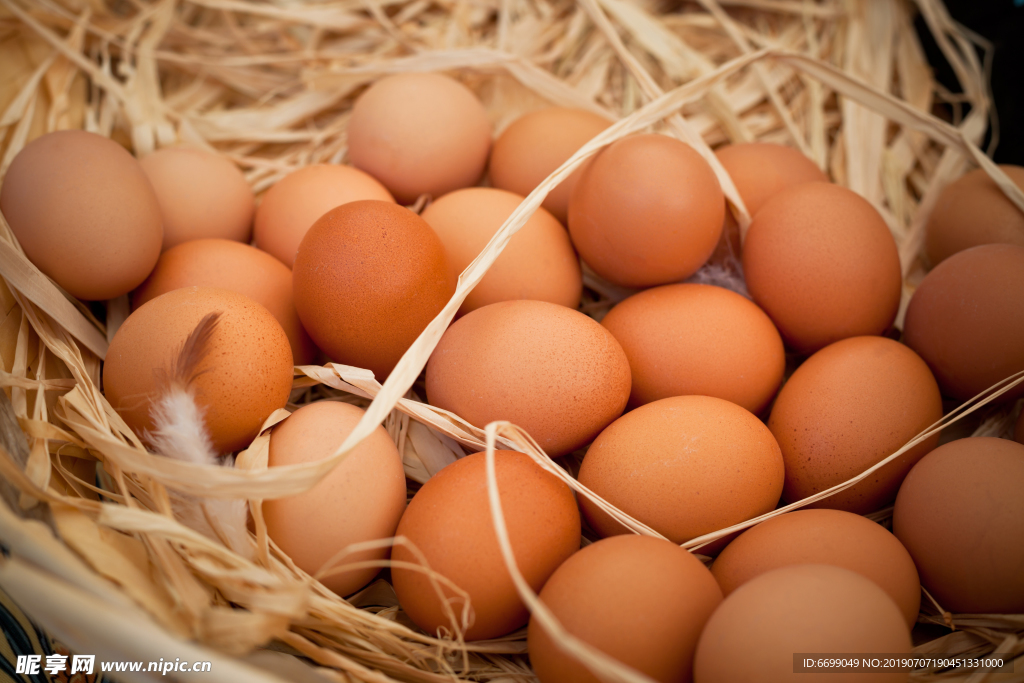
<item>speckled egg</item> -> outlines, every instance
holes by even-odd
[[[912,558],[902,544],[884,527],[860,515],[838,510],[820,509],[800,509],[768,520],[746,531],[727,546],[718,556],[712,566],[712,572],[726,596],[752,579],[776,568],[799,564],[829,564],[854,571],[873,581],[895,601],[910,627],[916,622],[920,606],[921,594],[919,577]]]
[[[753,299],[771,318],[789,347],[806,355],[846,337],[883,334],[895,320],[901,295],[902,275],[895,241],[879,212],[860,196],[844,187],[818,182],[795,185],[774,195],[755,216],[743,245],[742,260],[746,282]]]
[[[276,183],[265,193],[256,211],[253,232],[255,245],[291,268],[303,237],[316,220],[335,207],[357,200],[375,200],[393,202],[393,197],[381,183],[368,174],[350,166],[335,164],[314,164],[292,172]]]
[[[453,295],[456,282],[449,267],[443,244],[427,223],[408,209],[390,202],[365,200],[347,203],[328,212],[311,227],[300,245],[293,269],[295,306],[303,325],[316,344],[335,362],[370,369],[382,383],[406,350]]]
[[[186,286],[218,287],[241,293],[267,308],[282,326],[289,339],[295,365],[312,363],[316,349],[300,322],[294,306],[291,271],[279,261],[268,254],[248,245],[225,239],[202,239],[184,242],[163,252],[152,273],[133,294],[132,305],[134,310],[161,294]]]
[[[484,106],[469,89],[454,79],[438,73],[404,73],[384,77],[373,84],[358,98],[353,107],[347,130],[350,158],[353,165],[381,181],[400,203],[410,204],[423,194],[430,194],[435,198],[459,188],[475,185],[484,171],[491,144],[491,127]]]
[[[79,130],[52,131],[30,142],[15,156],[0,186],[0,208],[29,260],[71,295],[86,300],[111,299],[131,291],[146,278],[159,257],[163,235],[160,206],[153,188],[139,163],[124,148],[106,137]]]
[[[255,205],[253,193],[240,170],[228,158],[204,149],[187,147],[172,147],[158,150],[142,158],[139,163],[152,184],[159,203],[163,225],[163,250],[167,249],[187,241],[206,238],[218,238],[247,243],[250,238]]]
[[[604,653],[661,683],[684,683],[692,680],[693,652],[704,624],[722,600],[721,591],[704,565],[690,553],[665,540],[631,534],[604,539],[585,547],[563,563],[548,580],[540,594],[540,599],[569,633]],[[527,644],[531,664],[542,683],[596,683],[600,680],[583,665],[557,645],[535,618],[530,621]]]
[[[931,264],[936,265],[956,253],[981,244],[1008,243],[1024,247],[1024,213],[1012,203],[983,169],[975,169],[949,184],[942,191],[928,219],[925,231],[925,253]],[[1024,191],[1024,166],[1000,165],[1001,170],[1020,188]]]
[[[883,337],[857,337],[834,343],[808,358],[785,383],[773,406],[768,425],[780,445],[787,466],[783,501],[794,502],[843,482],[883,460],[942,417],[942,405],[938,387],[926,364],[908,347]],[[908,470],[937,444],[937,434],[907,452],[866,479],[813,505],[867,514],[890,504]]]
[[[1024,610],[1024,495],[1024,445],[1005,439],[978,437],[957,440],[936,448],[911,470],[899,491],[893,513],[893,532],[910,552],[920,573],[922,583],[944,609],[957,613],[991,614],[1021,614]]]
[[[171,291],[148,302],[133,312],[120,327],[111,342],[103,369],[103,386],[106,397],[125,422],[140,436],[153,429],[151,405],[167,391],[167,375],[172,371],[186,340],[207,314],[220,313],[219,319],[208,344],[208,351],[189,384],[214,447],[219,452],[232,452],[248,446],[267,417],[287,403],[292,383],[292,355],[286,334],[272,314],[263,306],[243,295],[229,290],[204,287],[186,287]]]
[[[621,344],[630,362],[632,381],[630,406],[638,406],[666,397],[696,394],[726,399],[756,414],[765,408],[781,383],[785,364],[783,343],[771,319],[752,302],[740,295],[720,287],[700,284],[675,284],[650,289],[631,296],[613,308],[601,322]]]
[[[686,278],[704,264],[715,249],[722,231],[725,203],[718,179],[707,162],[689,145],[664,135],[642,134],[621,139],[599,152],[585,168],[574,188],[569,203],[568,226],[574,244],[583,260],[599,275],[617,285],[639,288],[668,283]]]
[[[813,161],[794,148],[772,143],[753,142],[727,145],[716,150],[716,156],[732,179],[751,216],[755,215],[772,196],[785,189],[806,182],[828,182],[828,178]]]
[[[549,455],[558,457],[585,445],[624,411],[630,389],[629,364],[621,346],[607,330],[583,313],[548,302],[519,300],[493,304],[473,311],[454,323],[445,333],[426,365],[426,388],[428,400],[434,406],[453,412],[481,429],[494,420],[508,420],[525,429]]]
[[[302,570],[314,576],[324,568],[320,581],[339,595],[349,595],[371,581],[382,567],[367,567],[336,572],[324,566],[348,546],[392,537],[406,506],[406,482],[401,457],[394,442],[382,426],[378,426],[348,453],[344,460],[311,489],[296,495],[264,501],[262,506],[269,536]],[[302,407],[273,429],[269,446],[269,468],[319,461],[331,456],[353,430],[365,412],[356,406],[334,401],[320,401]],[[388,547],[347,554],[331,565],[340,569],[342,565],[385,560],[390,555]]]
[[[543,208],[539,208],[513,237],[483,278],[469,294],[460,308],[460,315],[496,302],[519,299],[546,301],[573,308],[578,306],[582,289],[582,280],[579,262],[568,235],[560,223]],[[524,197],[500,189],[475,187],[457,190],[442,197],[426,208],[420,216],[435,230],[445,247],[450,267],[455,278],[478,256],[491,238],[522,201]]]
[[[828,672],[794,673],[794,655],[805,653],[826,655],[835,653],[907,655],[911,652],[912,644],[909,629],[898,607],[888,595],[872,581],[850,570],[822,564],[803,564],[776,569],[759,576],[740,587],[725,599],[709,620],[697,646],[694,669],[694,683],[737,683],[744,680],[771,683],[842,680],[851,683],[905,683],[910,676],[908,671],[880,673]]]
[[[906,343],[928,363],[945,395],[958,399],[968,399],[1024,368],[1024,245],[990,244],[970,248],[949,257],[927,275],[913,295],[906,312],[904,330]],[[1024,395],[1024,387],[1020,387],[999,398],[1004,402]]]
[[[751,412],[723,399],[704,396],[680,396],[652,402],[625,414],[604,430],[587,451],[579,472],[579,481],[611,504],[678,543],[736,524],[776,508],[784,479],[782,454],[771,432]],[[603,536],[625,533],[625,528],[582,496],[581,509],[590,526]]]
[[[485,453],[476,453],[452,463],[429,480],[413,497],[395,533],[409,540],[422,554],[430,568],[467,593],[472,611],[464,636],[468,641],[499,637],[525,625],[530,614],[518,595],[501,554],[488,499]],[[580,518],[571,489],[554,475],[543,470],[527,455],[511,451],[496,451],[495,456],[496,481],[509,538],[518,568],[534,591],[539,591],[555,569],[580,548],[581,535]],[[392,575],[394,587],[404,612],[421,628],[432,636],[442,629],[451,634],[462,621],[467,600],[447,586],[442,587],[457,623],[452,622],[427,574],[400,564],[421,565],[420,559],[405,545],[394,547]]]
[[[585,110],[561,107],[550,107],[526,114],[510,124],[494,142],[489,163],[489,174],[493,186],[525,196],[529,193],[591,139],[610,126],[612,122],[602,116]],[[544,200],[543,206],[563,224],[567,219],[569,197],[582,171],[582,166],[552,190]]]

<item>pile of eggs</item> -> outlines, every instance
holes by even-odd
[[[928,226],[926,252],[934,267],[910,298],[901,335],[894,329],[904,284],[896,244],[880,212],[856,193],[836,185],[795,149],[764,143],[730,145],[715,152],[754,218],[742,244],[710,161],[676,138],[638,133],[605,147],[552,191],[465,300],[425,367],[426,400],[478,426],[504,419],[521,426],[554,459],[576,452],[580,484],[664,537],[635,536],[597,504],[520,452],[495,452],[498,491],[518,569],[568,633],[659,681],[781,680],[792,673],[794,653],[907,653],[924,586],[944,609],[972,613],[1024,613],[1024,444],[997,438],[925,439],[850,488],[703,548],[716,557],[709,568],[678,545],[816,495],[871,468],[939,420],[947,408],[1024,369],[1024,217],[979,170],[947,187]],[[164,148],[138,161],[113,141],[82,131],[53,132],[28,144],[12,163],[0,191],[0,207],[29,259],[71,296],[98,301],[131,293],[132,313],[115,334],[103,367],[103,393],[128,425],[144,440],[153,428],[152,409],[187,338],[208,315],[220,314],[202,365],[187,381],[215,451],[225,454],[247,447],[271,412],[288,405],[294,365],[331,361],[369,369],[383,382],[415,338],[453,296],[458,278],[529,192],[611,122],[589,112],[554,107],[522,116],[493,141],[487,112],[469,89],[439,73],[384,77],[363,92],[352,109],[348,132],[350,165],[312,165],[293,172],[268,189],[258,203],[234,163],[204,148]],[[345,597],[371,582],[389,553],[381,544],[345,555],[350,545],[399,536],[388,571],[403,610],[424,632],[476,640],[503,637],[527,624],[530,659],[541,681],[593,681],[595,676],[560,647],[524,606],[501,555],[488,501],[485,453],[469,454],[438,472],[407,501],[407,482],[395,443],[380,426],[312,490],[262,503],[269,535],[297,566]],[[321,401],[303,406],[272,430],[270,467],[315,461],[332,455],[363,414],[347,402]],[[578,310],[583,289],[581,261],[607,283],[634,290],[599,322]],[[727,253],[740,252],[732,289],[699,283],[691,276]],[[892,532],[863,516],[894,504]],[[426,195],[433,199],[419,215],[405,206]],[[1024,187],[1024,169],[1004,169]],[[1005,403],[1024,395],[1019,387],[999,399]]]

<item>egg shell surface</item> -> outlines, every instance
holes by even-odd
[[[394,198],[382,184],[370,175],[354,167],[338,164],[313,164],[292,172],[276,183],[265,193],[256,211],[253,232],[255,245],[292,268],[300,242],[308,230],[319,218],[332,209],[343,204],[360,200],[374,200],[394,202]]]
[[[315,343],[335,362],[370,369],[382,383],[412,342],[445,305],[455,291],[455,285],[442,242],[426,222],[408,209],[393,203],[375,200],[361,200],[336,207],[316,221],[302,240],[293,270],[295,306],[303,325]]]
[[[813,161],[796,149],[775,143],[752,142],[727,145],[716,150],[716,156],[732,179],[750,215],[754,216],[772,196],[785,189],[806,182],[828,182],[828,178]]]
[[[578,474],[579,481],[611,504],[659,532],[676,544],[736,524],[776,508],[784,478],[782,453],[770,431],[751,412],[723,399],[704,396],[679,396],[652,402],[625,414],[604,430],[587,451]],[[587,522],[602,536],[626,533],[626,529],[583,496],[580,505]]]
[[[246,244],[225,239],[200,239],[181,243],[163,252],[150,276],[132,295],[132,308],[136,309],[157,296],[182,287],[195,286],[223,288],[238,292],[266,307],[282,325],[291,345],[294,364],[299,365],[311,363],[317,350],[302,326],[295,309],[291,271],[279,261],[266,253]]]
[[[932,451],[911,470],[899,491],[893,513],[893,532],[907,548],[916,563],[922,583],[944,609],[957,613],[990,614],[1019,614],[1024,612],[1024,495],[1024,445],[1006,439],[975,437],[949,442]]]
[[[29,260],[73,296],[85,300],[107,300],[131,291],[146,278],[159,257],[163,235],[160,208],[155,192],[138,161],[119,144],[100,135],[79,130],[50,132],[28,143],[11,162],[0,187],[0,208]]]
[[[752,298],[772,319],[788,346],[799,353],[810,354],[833,342],[853,336],[881,334],[891,326],[897,314],[902,288],[902,277],[896,243],[879,212],[860,196],[845,188],[827,183],[807,182],[776,193],[754,217],[743,245],[742,261],[746,283]]]
[[[767,423],[778,442],[787,466],[783,501],[793,502],[842,483],[886,458],[942,417],[942,405],[938,387],[926,364],[908,347],[883,337],[856,337],[834,343],[807,359],[780,390]],[[913,465],[937,445],[939,435],[934,435],[859,483],[811,505],[867,514],[891,504],[904,477]]]
[[[921,594],[919,577],[911,556],[895,536],[882,526],[860,515],[838,510],[822,509],[800,509],[765,521],[746,531],[733,541],[718,555],[711,570],[726,596],[750,580],[776,568],[800,564],[829,564],[851,570],[873,581],[887,593],[898,605],[909,627],[914,627],[920,607]]]
[[[223,289],[203,287],[186,287],[171,291],[148,302],[133,312],[120,327],[111,342],[103,369],[104,392],[109,402],[135,433],[141,436],[153,429],[150,406],[166,391],[166,377],[188,337],[208,313],[220,313],[220,319],[212,335],[206,356],[190,386],[213,445],[218,452],[232,452],[248,446],[265,420],[273,411],[285,406],[291,390],[293,369],[291,348],[280,324],[265,307],[239,293]]]
[[[910,678],[907,671],[878,673],[828,672],[794,673],[794,655],[800,653],[911,654],[912,644],[909,629],[898,607],[887,594],[872,581],[850,570],[823,564],[803,564],[776,569],[761,575],[741,586],[726,598],[708,621],[695,652],[694,683],[737,683],[742,680],[763,683],[845,681],[849,683],[904,683]]]
[[[500,637],[526,624],[530,613],[519,597],[500,552],[490,508],[486,478],[486,454],[481,452],[464,457],[441,470],[415,494],[400,522],[396,534],[410,540],[423,555],[431,568],[467,592],[475,619],[464,633],[467,641]],[[496,482],[516,564],[533,591],[539,591],[555,569],[579,548],[581,537],[580,518],[571,489],[552,474],[544,471],[525,454],[509,451],[495,451]],[[418,626],[433,636],[441,627],[453,634],[454,628],[427,574],[403,567],[400,563],[420,564],[415,555],[401,544],[393,550],[392,582],[403,609]],[[449,588],[443,588],[459,621],[466,601]]]
[[[253,192],[238,167],[224,156],[203,149],[186,147],[172,147],[158,150],[142,158],[139,163],[150,181],[158,199],[163,227],[163,251],[189,240],[208,238],[217,238],[247,243],[251,235],[255,203]]]
[[[402,460],[394,443],[383,426],[378,426],[349,452],[345,459],[311,489],[297,495],[263,501],[263,512],[271,539],[305,572],[313,576],[348,545],[393,537],[406,505],[406,483]],[[320,401],[302,407],[273,429],[269,447],[269,467],[313,462],[330,457],[352,431],[365,412],[359,407],[335,401]],[[380,566],[339,572],[332,571],[319,579],[326,587],[342,596],[351,594],[369,583],[380,572]],[[383,560],[390,555],[388,547],[346,555],[333,566]]]
[[[426,366],[426,392],[431,405],[448,410],[481,428],[493,420],[508,420],[525,429],[549,455],[557,458],[586,444],[623,412],[630,392],[629,363],[620,345],[608,331],[580,312],[548,302],[519,300],[492,304],[469,313],[449,327],[432,354]]]
[[[634,407],[672,396],[705,395],[729,400],[756,414],[764,409],[780,385],[785,367],[783,343],[771,319],[752,302],[740,295],[721,287],[699,284],[674,284],[649,289],[631,296],[612,308],[601,322],[622,345],[630,364],[632,378],[630,406]]]
[[[689,682],[692,678],[693,655],[702,627],[722,600],[722,592],[704,565],[687,551],[662,539],[629,534],[603,539],[585,547],[564,562],[549,579],[540,594],[540,599],[569,633],[604,653],[662,683]],[[595,683],[600,680],[573,657],[559,648],[534,616],[530,621],[527,643],[531,664],[542,683]]]

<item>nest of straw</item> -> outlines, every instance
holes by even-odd
[[[420,483],[464,452],[504,447],[525,451],[583,495],[591,495],[512,424],[473,425],[421,402],[415,392],[419,373],[462,300],[551,188],[599,148],[635,131],[654,130],[681,138],[712,161],[743,233],[750,217],[710,147],[730,141],[773,141],[798,147],[840,184],[859,192],[880,210],[897,240],[905,279],[904,305],[924,272],[920,257],[924,222],[941,188],[976,163],[984,168],[1023,211],[1024,196],[978,148],[990,118],[985,42],[954,23],[938,0],[893,3],[862,0],[706,0],[665,8],[653,0],[340,0],[313,4],[227,0],[0,0],[0,176],[27,141],[47,131],[79,127],[111,137],[139,155],[182,141],[215,149],[238,164],[257,193],[304,164],[346,161],[348,110],[365,85],[388,73],[444,70],[474,89],[487,108],[497,133],[523,113],[552,104],[590,109],[618,122],[582,149],[523,202],[475,262],[462,274],[456,296],[411,347],[383,387],[365,370],[337,365],[296,367],[292,404],[341,399],[368,408],[363,421],[333,457],[318,463],[267,470],[268,432],[288,411],[276,412],[233,468],[216,468],[163,459],[148,453],[99,392],[99,369],[109,340],[128,313],[127,297],[90,307],[67,296],[26,260],[6,222],[0,219],[0,420],[4,421],[0,451],[0,540],[12,554],[0,561],[0,583],[40,624],[75,649],[104,659],[155,660],[169,655],[214,662],[211,680],[304,680],[313,674],[287,655],[299,655],[331,681],[533,680],[522,633],[477,644],[430,637],[410,626],[387,582],[381,579],[345,602],[291,564],[267,537],[259,502],[309,489],[380,422],[398,444],[410,480]],[[918,653],[997,653],[1020,661],[1024,654],[1024,615],[952,615],[927,599],[918,621],[947,627],[917,646]],[[255,519],[254,558],[246,559],[177,522],[171,511],[168,492],[248,500]],[[969,402],[934,427],[993,435],[1009,431],[1014,409],[986,407],[992,398],[1024,380],[1024,372]],[[960,80],[962,94],[948,94],[934,82],[911,23],[918,12]],[[563,634],[562,641],[605,680],[638,682],[646,679]],[[597,317],[626,294],[587,273],[583,310]],[[560,627],[520,579],[520,593],[544,624],[560,635]],[[601,501],[607,511],[637,533],[658,534]],[[495,485],[490,488],[498,538],[505,528]],[[917,670],[913,681],[958,680],[955,675]],[[687,542],[693,549],[758,520]],[[929,113],[944,102],[953,115],[945,122]],[[507,542],[502,548],[514,578],[519,576]],[[889,510],[870,516],[884,523]]]

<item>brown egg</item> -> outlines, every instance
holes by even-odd
[[[328,212],[312,226],[300,246],[293,270],[295,305],[302,323],[316,344],[336,362],[371,369],[382,383],[406,350],[452,296],[455,286],[442,243],[427,223],[406,208],[385,201],[365,200],[347,203]]]
[[[775,194],[790,187],[806,182],[828,182],[828,177],[813,161],[794,148],[772,143],[754,142],[727,145],[716,150],[716,156],[732,179],[751,217]]]
[[[776,508],[784,478],[782,454],[771,433],[753,414],[730,402],[708,396],[681,396],[659,400],[627,413],[604,430],[587,451],[578,475],[579,481],[610,503],[677,543],[736,524]],[[603,536],[625,533],[626,529],[582,496],[581,509],[590,526]]]
[[[850,570],[822,564],[803,564],[772,570],[746,583],[726,598],[709,620],[697,646],[694,669],[694,683],[737,683],[741,681],[768,683],[839,680],[850,683],[905,683],[910,676],[908,671],[880,673],[827,672],[794,673],[797,655],[860,654],[910,654],[912,646],[909,630],[898,607],[887,594],[872,581]]]
[[[300,323],[293,301],[291,271],[275,258],[251,246],[226,239],[201,239],[182,243],[165,251],[147,280],[133,293],[132,306],[135,310],[150,300],[172,290],[189,286],[216,287],[235,291],[246,296],[267,308],[282,326],[289,340],[295,365],[311,363],[317,350]]]
[[[489,504],[485,453],[476,453],[450,464],[433,477],[415,494],[400,522],[396,534],[409,540],[422,554],[430,568],[446,578],[468,594],[473,617],[464,637],[469,641],[500,637],[526,624],[530,613],[519,597],[500,551]],[[580,519],[572,492],[563,482],[534,463],[527,455],[511,451],[495,452],[496,479],[504,517],[517,567],[533,590],[538,592],[556,568],[579,548],[581,537]],[[404,612],[422,629],[433,636],[442,628],[453,634],[454,626],[427,574],[405,567],[398,563],[420,564],[418,558],[404,545],[394,547],[392,575],[394,587]],[[460,623],[466,601],[447,586],[443,589],[456,619]]]
[[[483,173],[491,143],[491,127],[484,107],[472,92],[459,82],[438,73],[406,73],[384,77],[368,88],[358,99],[353,107],[348,126],[349,155],[354,166],[367,172],[382,182],[399,202],[410,204],[424,193],[437,197],[457,189],[474,185]]]
[[[515,235],[481,281],[467,297],[460,309],[460,315],[496,302],[518,299],[547,301],[576,309],[579,303],[582,287],[580,264],[564,227],[541,207]],[[454,279],[477,257],[496,232],[522,201],[523,197],[500,189],[475,187],[457,190],[442,197],[426,208],[420,216],[436,231],[444,245]]]
[[[722,599],[721,591],[704,565],[686,550],[664,540],[634,535],[625,535],[601,540],[582,549],[563,563],[548,580],[540,594],[541,599],[568,632],[604,653],[661,683],[683,683],[692,680],[693,654],[703,626]],[[599,679],[552,640],[535,617],[531,617],[527,642],[531,665],[542,683],[597,683]]]
[[[896,602],[910,628],[916,623],[921,601],[920,581],[913,560],[900,542],[884,527],[862,516],[838,510],[816,509],[801,509],[768,520],[746,531],[727,546],[713,563],[712,572],[726,596],[752,579],[774,569],[797,564],[825,564],[837,566],[856,572],[876,583]]]
[[[129,292],[146,278],[159,257],[163,233],[158,199],[139,163],[120,145],[100,135],[78,130],[51,132],[30,142],[15,156],[0,187],[0,208],[28,258],[42,271],[73,296],[86,300],[108,300]]]
[[[856,337],[832,344],[806,360],[781,389],[773,407],[768,425],[780,445],[787,469],[783,501],[795,502],[845,481],[883,460],[942,417],[941,398],[934,378],[921,358],[900,343],[881,337]],[[938,443],[936,434],[861,482],[812,505],[864,514],[873,512],[891,503],[908,470]]]
[[[648,287],[684,279],[697,270],[713,252],[721,234],[724,215],[724,198],[716,176],[707,162],[688,145],[668,136],[645,134],[624,138],[604,149],[587,165],[574,188],[570,199],[568,223],[573,242],[583,259],[596,273],[614,284],[630,287]]]
[[[1020,443],[1024,444],[1024,410],[1023,410],[1018,418],[1014,434],[1015,434],[1014,438]]]
[[[314,575],[348,546],[392,537],[406,506],[406,484],[402,460],[394,443],[383,426],[378,426],[352,450],[335,468],[310,490],[297,495],[263,501],[263,511],[271,539],[305,572]],[[364,413],[360,408],[336,401],[321,401],[303,406],[275,428],[270,439],[269,466],[273,467],[313,462],[330,457],[352,431]],[[329,573],[319,579],[326,587],[340,595],[349,595],[370,582],[379,573],[379,566]],[[384,560],[391,554],[387,547],[347,555],[335,561],[332,566]]]
[[[550,456],[558,457],[587,444],[623,411],[630,392],[629,364],[621,347],[607,330],[582,313],[547,302],[519,300],[488,305],[464,316],[447,330],[426,365],[426,390],[430,404],[453,412],[481,429],[495,420],[508,420],[525,429]]]
[[[944,261],[927,275],[914,294],[907,309],[904,328],[905,342],[925,360],[934,373],[945,395],[958,399],[968,399],[1000,381],[1024,369],[1024,246],[994,244],[974,247],[958,253]],[[1024,395],[1024,387],[1019,387],[999,399],[1005,401]]]
[[[1024,445],[1005,439],[978,437],[957,440],[936,448],[911,470],[899,492],[893,514],[893,532],[906,547],[915,561],[923,584],[943,608],[958,613],[999,614],[1021,614],[1024,610],[1024,495]]]
[[[925,253],[931,264],[936,265],[953,254],[981,244],[1008,243],[1024,247],[1024,214],[1005,195],[983,169],[976,169],[967,173],[944,188],[929,217],[925,234]],[[1024,191],[1024,166],[1000,165],[1001,170],[1020,188]]]
[[[720,287],[698,284],[675,284],[650,289],[631,296],[614,307],[601,322],[621,344],[630,362],[632,381],[630,405],[636,407],[662,398],[692,394],[712,396],[728,400],[756,414],[764,409],[779,387],[785,366],[783,343],[771,320],[754,304],[740,295]]]
[[[368,174],[350,166],[331,164],[316,164],[296,170],[272,186],[265,194],[256,210],[253,233],[256,246],[292,268],[300,242],[313,223],[331,209],[349,202],[368,199],[393,202],[393,197],[381,183]]]
[[[219,312],[221,316],[209,343],[209,351],[190,385],[215,449],[219,452],[237,451],[249,445],[264,421],[273,411],[285,406],[291,390],[293,365],[288,339],[279,323],[265,307],[240,294],[229,290],[203,287],[186,287],[169,292],[146,303],[131,314],[118,330],[110,345],[103,369],[104,392],[111,405],[138,435],[153,429],[150,407],[166,390],[165,377],[178,357],[184,342],[207,314]]]
[[[164,231],[162,248],[166,250],[185,241],[207,238],[218,238],[247,243],[250,239],[254,209],[254,195],[238,167],[224,156],[203,149],[184,147],[176,147],[158,150],[142,158],[140,163],[151,183],[158,199]]]
[[[524,115],[509,125],[494,143],[489,164],[490,180],[495,187],[526,196],[586,143],[613,123],[601,116],[585,110],[561,107],[550,107]],[[543,206],[561,222],[566,223],[570,195],[583,169],[579,168],[553,189],[544,200]]]
[[[896,244],[882,217],[868,202],[850,190],[832,184],[815,182],[796,185],[773,196],[755,216],[743,246],[742,260],[747,286],[754,300],[770,317],[789,346],[799,353],[809,354],[831,343],[848,337],[881,334],[893,323],[899,306],[902,278]]]

